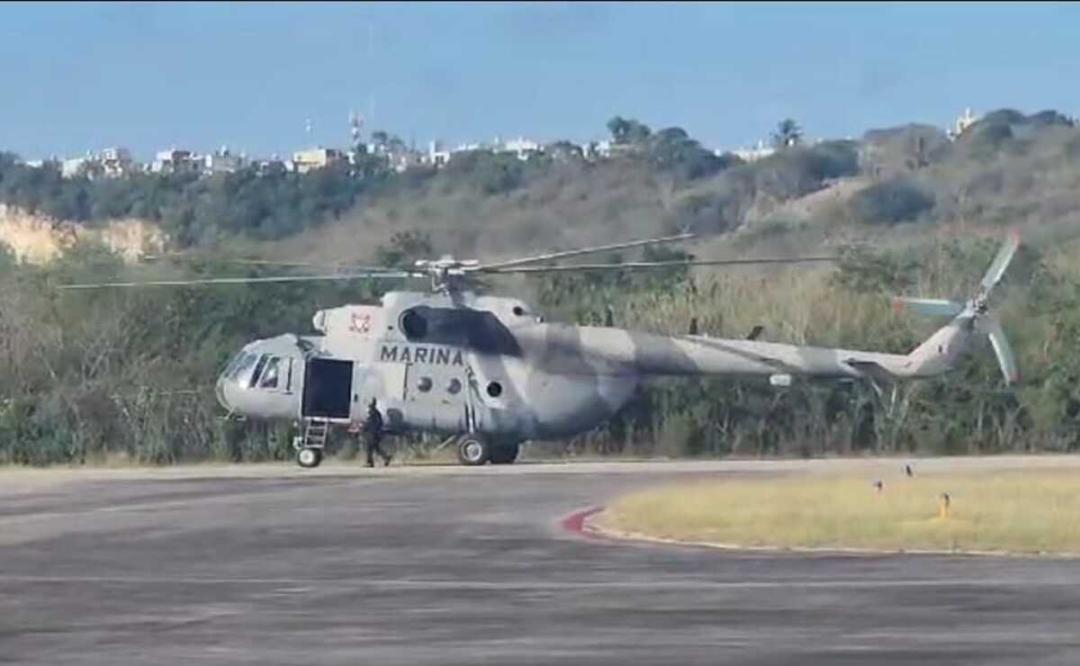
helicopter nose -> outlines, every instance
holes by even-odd
[[[234,379],[223,376],[218,379],[215,389],[215,394],[218,402],[230,416],[236,415],[241,416],[246,414],[250,408],[250,399],[243,387]]]
[[[227,412],[231,412],[232,408],[227,398],[225,389],[227,381],[223,374],[217,380],[215,390],[216,397],[219,403]]]

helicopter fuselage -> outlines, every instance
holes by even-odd
[[[624,406],[646,377],[663,376],[767,377],[774,386],[789,386],[795,377],[870,381],[880,394],[881,384],[903,378],[929,377],[949,371],[975,338],[989,339],[1007,384],[1019,380],[1015,358],[998,321],[989,315],[988,296],[1005,272],[1021,242],[1015,233],[1005,242],[982,278],[979,292],[965,304],[944,299],[903,297],[893,301],[921,313],[950,317],[951,321],[906,355],[764,342],[758,340],[759,326],[745,339],[721,339],[700,335],[667,336],[616,328],[547,323],[519,299],[479,295],[468,290],[469,275],[664,268],[674,266],[831,261],[836,257],[637,262],[542,266],[536,264],[615,250],[685,240],[689,234],[679,235],[561,251],[485,264],[446,257],[415,262],[415,271],[376,266],[338,274],[208,278],[62,285],[63,289],[76,289],[430,277],[435,293],[388,291],[380,305],[350,305],[319,311],[312,321],[320,336],[285,335],[249,343],[228,365],[216,384],[218,399],[232,414],[265,419],[288,419],[304,423],[304,434],[294,441],[302,467],[318,466],[331,424],[360,425],[372,405],[379,408],[389,431],[421,430],[459,435],[459,459],[469,465],[512,462],[522,440],[570,436],[598,425]]]
[[[364,420],[369,402],[374,399],[390,432],[472,433],[510,442],[571,436],[597,426],[619,411],[647,377],[719,374],[735,377],[764,376],[783,386],[796,374],[849,380],[881,373],[899,378],[933,375],[953,365],[963,330],[947,327],[912,354],[900,355],[689,335],[666,336],[618,328],[547,323],[520,300],[460,293],[434,295],[409,292],[389,292],[380,306],[349,305],[318,312],[313,321],[321,336],[286,335],[250,343],[224,372],[218,384],[218,399],[233,413],[255,417],[354,423]]]

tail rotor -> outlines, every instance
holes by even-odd
[[[1012,260],[1021,242],[1019,233],[1014,231],[1003,245],[984,276],[980,284],[981,288],[980,296],[988,297],[991,291],[1000,281]]]
[[[1015,356],[1000,324],[996,318],[987,316],[980,323],[979,329],[986,334],[993,348],[1007,385],[1018,383],[1021,378]]]
[[[989,338],[1007,385],[1019,382],[1020,376],[1014,354],[998,319],[989,313],[989,298],[994,288],[1001,280],[1020,245],[1020,237],[1018,232],[1014,232],[1001,248],[982,279],[979,292],[969,305],[976,328]]]
[[[958,316],[964,309],[964,304],[945,299],[936,299],[905,297],[894,297],[893,302],[894,308],[898,311],[909,310],[923,316],[936,317],[947,317],[952,318]]]
[[[907,309],[925,316],[940,317],[949,317],[967,330],[974,330],[986,336],[993,349],[1007,386],[1021,381],[1015,357],[999,321],[990,312],[989,300],[993,290],[1001,280],[1021,243],[1019,233],[1013,233],[1002,246],[982,278],[977,293],[965,303],[951,300],[902,297],[893,298],[894,307],[900,310]]]

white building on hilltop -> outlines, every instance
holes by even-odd
[[[203,174],[210,175],[221,173],[232,173],[242,168],[246,162],[245,156],[242,154],[238,155],[230,152],[227,146],[223,146],[218,150],[201,158]]]
[[[445,166],[449,162],[452,152],[445,148],[440,141],[433,140],[429,144],[427,153],[421,161],[425,164],[438,168]]]
[[[90,168],[94,161],[92,153],[88,152],[86,156],[61,160],[61,176],[66,179],[74,178],[84,174],[89,175]]]
[[[504,141],[497,137],[493,144],[493,152],[500,153],[511,153],[521,160],[526,160],[535,155],[543,151],[543,147],[539,142],[521,137]]]
[[[582,146],[583,155],[587,160],[606,159],[612,156],[613,141],[607,139],[603,139],[599,141],[591,141]]]
[[[160,174],[169,174],[191,172],[199,172],[201,165],[200,159],[190,150],[170,148],[169,150],[160,151],[156,153],[154,161],[150,164],[150,172]]]
[[[740,148],[730,151],[730,152],[746,162],[753,162],[775,154],[775,148],[767,143],[763,140],[759,140],[754,147],[746,148]],[[717,150],[713,152],[719,157],[728,151]]]
[[[132,171],[134,164],[130,151],[122,147],[112,147],[104,149],[100,154],[99,158],[102,170],[103,176],[113,178],[122,176]]]
[[[92,179],[100,177],[113,178],[121,177],[135,170],[136,165],[128,149],[120,147],[109,147],[96,154],[89,151],[82,157],[67,159],[60,161],[61,177],[66,178],[72,178],[80,176],[85,176]]]
[[[346,160],[345,156],[341,151],[331,148],[316,147],[311,149],[294,152],[292,161],[294,170],[299,173],[306,173],[310,171],[324,168],[332,164]]]

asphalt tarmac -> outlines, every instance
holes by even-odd
[[[800,664],[1026,664],[1080,664],[1080,561],[961,557],[748,554],[684,547],[637,545],[583,537],[559,525],[566,515],[643,485],[695,476],[789,472],[799,465],[669,464],[642,463],[379,469],[373,472],[344,464],[307,472],[286,465],[113,472],[0,472],[0,663],[27,664]]]

